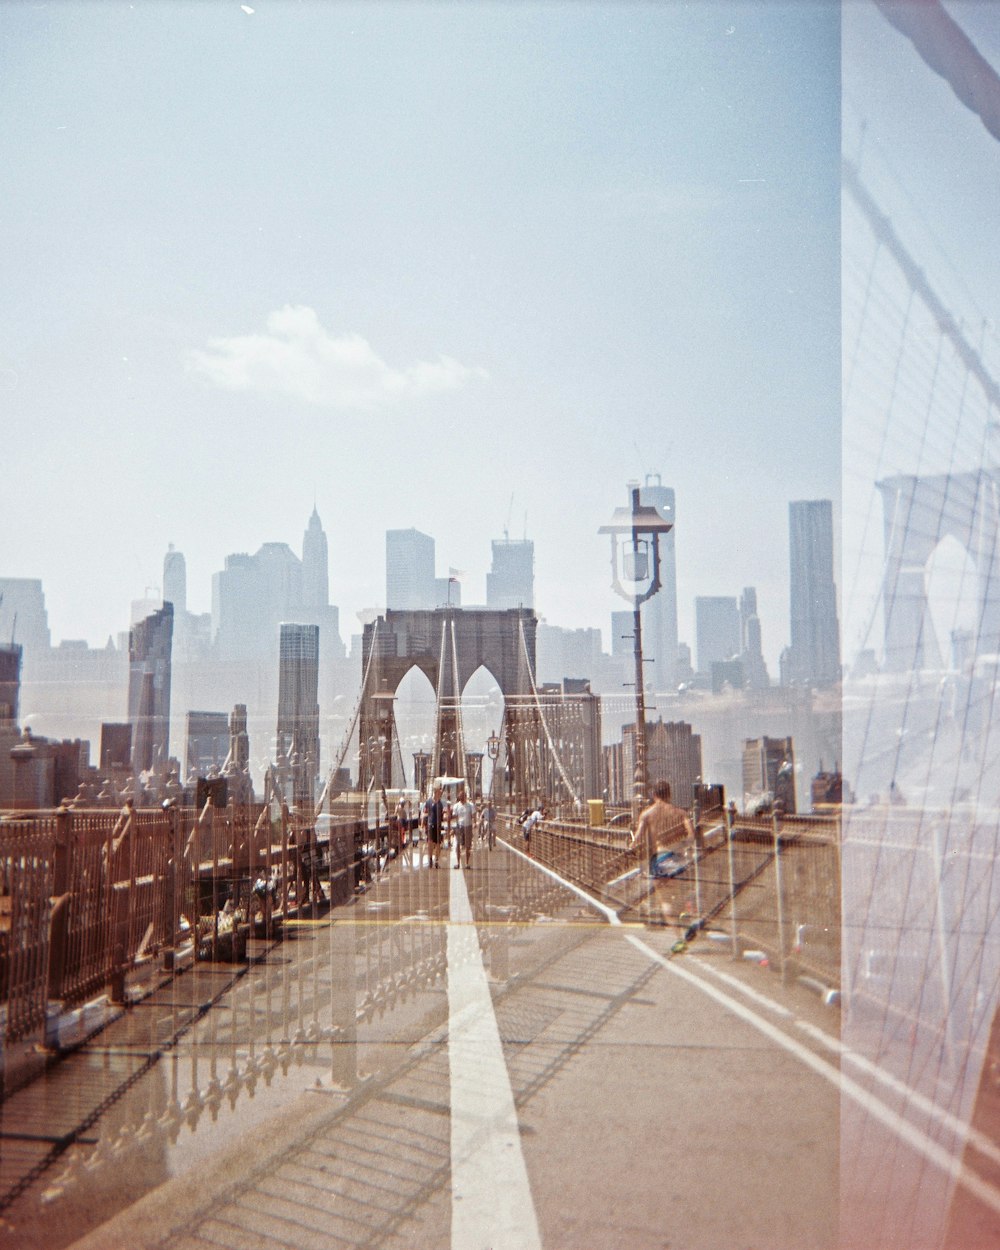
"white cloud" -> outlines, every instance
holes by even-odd
[[[310,404],[333,408],[369,411],[397,403],[453,391],[474,379],[488,377],[484,369],[467,367],[449,356],[439,356],[436,361],[422,361],[404,368],[395,368],[385,362],[359,334],[332,335],[321,325],[313,308],[287,305],[267,316],[266,333],[211,339],[206,349],[187,352],[187,367],[222,389],[238,391],[264,391],[290,396]]]

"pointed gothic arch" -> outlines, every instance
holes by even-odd
[[[930,558],[943,539],[950,536],[967,552],[976,576],[976,627],[974,631],[974,653],[978,656],[1000,652],[1000,470],[978,470],[961,473],[926,476],[902,475],[877,483],[883,500],[886,559],[883,586],[886,670],[901,672],[942,666],[947,653],[948,640],[937,639],[928,603],[926,570]]]
[[[359,787],[393,785],[390,761],[394,758],[395,732],[393,705],[398,684],[413,667],[420,668],[437,693],[437,724],[431,774],[464,775],[465,764],[460,715],[461,694],[475,672],[482,667],[493,675],[506,704],[512,698],[531,696],[535,664],[536,616],[531,609],[520,608],[503,610],[445,607],[432,610],[391,610],[365,627],[362,645],[363,671],[369,674],[361,700]]]

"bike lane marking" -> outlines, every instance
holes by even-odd
[[[764,1035],[832,1085],[869,1115],[889,1129],[903,1142],[970,1192],[993,1211],[1000,1213],[1000,1189],[984,1180],[964,1164],[961,1151],[956,1155],[939,1145],[913,1124],[820,1056],[723,990],[711,984],[679,963],[660,954],[633,933],[626,933],[625,937],[638,950],[676,976],[694,986]]]
[[[451,1250],[542,1250],[536,1213],[520,1139],[517,1112],[465,880],[465,871],[451,872],[447,936],[452,1203]]]

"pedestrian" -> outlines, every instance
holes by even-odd
[[[526,846],[526,850],[530,855],[530,841],[532,831],[535,827],[543,818],[543,810],[540,804],[532,810],[523,821],[522,826],[522,831]]]
[[[442,840],[445,815],[445,806],[441,800],[442,790],[441,785],[434,785],[432,798],[428,800],[425,806],[425,819],[428,841],[428,867],[439,868],[440,845]]]
[[[482,811],[482,826],[488,847],[491,851],[495,844],[497,811],[492,798],[488,798]]]
[[[661,779],[653,787],[654,800],[642,812],[632,838],[631,849],[642,860],[651,883],[651,893],[659,904],[663,923],[670,923],[673,917],[673,909],[669,884],[672,875],[669,870],[670,862],[677,863],[677,848],[686,841],[689,848],[695,838],[688,812],[671,804],[671,788],[669,782]]]
[[[406,824],[406,803],[404,797],[400,795],[394,810],[391,828],[391,854],[397,859],[401,857],[404,844],[404,835]]]
[[[456,861],[454,868],[459,869],[461,865],[462,851],[465,850],[466,867],[471,868],[471,855],[475,806],[468,800],[465,788],[460,787],[456,801],[452,804],[451,818],[455,826],[455,839]]]

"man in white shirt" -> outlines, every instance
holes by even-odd
[[[455,847],[456,851],[456,861],[454,868],[459,869],[461,865],[461,855],[464,847],[467,868],[471,867],[471,855],[475,806],[468,800],[466,791],[464,787],[459,790],[457,798],[451,808],[451,821],[456,833]]]

